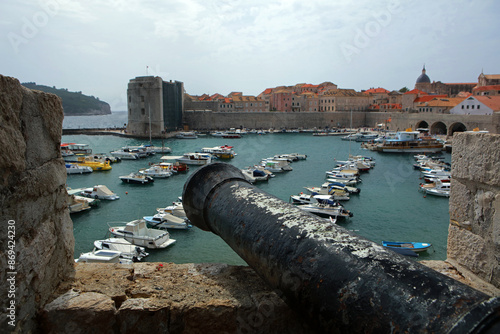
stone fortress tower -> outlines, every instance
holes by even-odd
[[[172,82],[163,81],[161,77],[147,76],[141,76],[129,81],[127,92],[128,112],[128,119],[127,132],[139,136],[150,136],[157,137],[169,131],[174,131],[182,127],[182,118],[184,95],[184,90],[183,83],[178,81]]]

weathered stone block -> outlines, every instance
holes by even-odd
[[[45,307],[41,315],[41,327],[44,333],[67,333],[71,334],[90,333],[112,333],[116,321],[114,316],[116,311],[114,302],[110,297],[103,294],[92,292],[81,293],[73,290],[70,290],[65,294],[54,300]]]
[[[470,219],[470,215],[472,211],[473,195],[470,189],[468,189],[466,185],[455,179],[451,179],[451,189],[449,205],[449,209],[450,219],[462,222]]]
[[[477,275],[484,277],[489,276],[489,268],[487,254],[487,245],[484,239],[466,229],[450,224],[449,229],[448,240],[447,257],[459,263]]]
[[[496,186],[500,185],[500,173],[497,172],[500,170],[500,150],[497,149],[500,147],[500,135],[462,133],[454,134],[453,141],[452,170],[453,178],[464,179],[475,182]]]

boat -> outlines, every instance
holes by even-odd
[[[445,197],[449,197],[450,195],[450,183],[444,182],[436,182],[434,186],[435,187],[427,187],[421,186],[421,188],[427,194],[435,196]]]
[[[113,235],[126,240],[135,245],[153,249],[160,249],[165,248],[175,243],[175,240],[170,238],[169,233],[165,230],[152,229],[147,227],[145,220],[139,219],[126,223],[125,226],[109,226],[109,232]]]
[[[225,146],[207,147],[201,149],[202,153],[208,153],[215,156],[220,159],[230,159],[234,158],[236,154],[235,153],[232,149],[232,146],[231,146],[223,145]]]
[[[134,184],[151,184],[154,182],[154,178],[150,176],[139,174],[141,173],[131,173],[128,175],[123,176],[119,176],[119,177],[122,182]]]
[[[120,252],[120,258],[134,261],[135,262],[143,261],[142,260],[149,255],[146,251],[144,247],[134,245],[128,241],[123,238],[109,238],[107,239],[94,241],[94,245],[96,249],[103,250],[111,250]]]
[[[86,197],[98,199],[115,200],[121,198],[104,185],[97,185],[95,186],[90,188],[86,188],[81,191],[80,193],[81,195]]]
[[[88,166],[84,166],[72,163],[65,163],[67,175],[68,174],[77,174],[92,173],[93,171],[93,169],[92,168]]]
[[[124,160],[135,160],[139,159],[139,155],[127,149],[118,149],[120,150],[111,151],[110,154],[116,157],[118,157]]]
[[[421,252],[425,251],[433,245],[429,243],[415,242],[402,242],[386,241],[382,241],[382,245],[387,248],[393,249],[404,250],[410,250],[416,252]]]
[[[349,196],[346,194],[342,196],[334,194],[317,194],[313,193],[309,194],[300,193],[297,195],[290,195],[290,199],[293,204],[308,204],[319,203],[338,204],[337,201],[342,200],[348,200]]]
[[[93,157],[88,156],[86,157],[80,157],[76,163],[77,165],[82,166],[86,166],[90,167],[95,171],[104,171],[111,170],[112,168],[109,161],[103,161],[105,162],[100,161],[96,161]]]
[[[273,173],[276,172],[292,171],[293,169],[287,159],[280,158],[276,158],[272,157],[274,158],[270,158],[262,160],[260,164],[264,169],[268,170]]]
[[[79,258],[74,261],[81,264],[83,262],[88,263],[112,263],[131,264],[133,260],[124,259],[120,258],[121,251],[107,250],[93,250],[92,252],[82,253]]]
[[[173,167],[172,167],[175,172],[187,172],[189,170],[189,166],[188,168],[187,164],[176,162],[177,163],[173,164]]]
[[[181,218],[173,215],[169,213],[163,212],[165,213],[158,213],[152,216],[144,216],[143,218],[150,227],[162,229],[166,228],[167,229],[188,229],[192,227],[187,218]]]
[[[359,135],[354,138],[354,141],[359,142],[367,142],[375,140],[380,136],[376,133],[364,132],[360,132]]]
[[[211,155],[209,154],[195,153],[185,153],[183,156],[176,159],[177,162],[182,163],[189,165],[204,165],[209,164],[212,162]]]
[[[241,170],[243,174],[248,181],[252,183],[259,181],[267,181],[271,177],[270,174],[269,174],[262,170],[255,168],[248,167],[247,169],[243,169]]]
[[[400,131],[396,133],[396,137],[393,139],[387,139],[380,143],[374,144],[369,148],[374,151],[389,153],[435,153],[443,150],[443,143],[432,137],[420,137],[420,132],[407,130],[409,131]]]
[[[174,216],[181,218],[187,219],[187,216],[184,210],[182,202],[173,202],[172,205],[162,208],[157,208],[157,212],[161,214],[166,213],[172,214]]]
[[[351,212],[339,204],[332,204],[315,203],[311,204],[300,204],[296,206],[303,210],[317,215],[321,217],[333,217],[337,219],[352,217],[353,215]]]
[[[196,139],[197,137],[197,136],[195,132],[181,132],[176,135],[176,138],[181,139]]]
[[[170,171],[174,169],[171,169],[167,166],[163,167],[159,165],[154,165],[146,169],[141,169],[139,172],[141,175],[148,176],[155,178],[167,178],[171,176],[172,175],[172,171]]]
[[[70,214],[73,214],[85,211],[91,209],[91,207],[88,201],[82,199],[82,197],[68,194],[67,201],[68,208]]]
[[[60,145],[62,150],[68,150],[72,152],[74,154],[88,155],[92,154],[92,150],[89,146],[88,144],[67,143],[66,143],[63,143]]]
[[[342,183],[338,182],[333,182],[329,183],[325,183],[324,185],[321,186],[329,189],[331,188],[335,189],[344,190],[351,194],[359,194],[361,191],[361,189],[356,187],[348,186]]]

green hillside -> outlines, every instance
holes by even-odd
[[[27,88],[54,94],[61,97],[65,116],[90,115],[97,115],[112,114],[108,103],[101,101],[93,96],[88,96],[81,93],[83,92],[71,92],[66,89],[59,89],[52,87],[42,85],[38,85],[34,82],[27,82],[21,84]]]

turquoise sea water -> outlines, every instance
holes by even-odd
[[[164,144],[172,149],[171,155],[177,155],[223,144],[233,145],[237,155],[230,163],[240,168],[258,163],[261,159],[278,154],[295,153],[308,154],[307,160],[292,163],[293,171],[280,173],[266,183],[258,183],[259,188],[288,202],[290,196],[304,191],[306,186],[320,186],[325,180],[325,172],[335,166],[335,159],[345,160],[349,153],[367,155],[375,158],[377,164],[370,172],[362,174],[361,195],[352,195],[350,201],[343,202],[344,206],[353,212],[353,217],[338,225],[380,244],[381,240],[398,241],[417,241],[433,243],[433,249],[421,254],[419,259],[445,260],[449,218],[447,198],[425,196],[418,191],[420,172],[413,169],[413,154],[385,154],[362,150],[359,144],[343,141],[338,137],[318,137],[309,133],[291,134],[281,134],[247,135],[239,139],[225,139],[206,136],[195,139],[165,139]],[[179,174],[166,179],[157,179],[153,185],[137,185],[123,184],[118,177],[146,167],[152,162],[159,162],[161,154],[135,161],[124,161],[113,165],[113,170],[83,175],[68,175],[67,185],[73,188],[88,187],[102,183],[122,197],[116,201],[101,201],[100,206],[73,216],[75,243],[75,256],[92,250],[94,240],[104,238],[108,229],[108,223],[129,221],[156,213],[156,208],[168,206],[181,195],[185,180],[199,167],[191,166],[188,174]],[[177,240],[176,244],[164,250],[151,250],[147,261],[185,263],[219,262],[231,264],[246,264],[217,236],[194,227],[189,230],[171,230],[171,237]],[[145,142],[139,140],[110,136],[63,136],[62,142],[88,143],[95,153],[108,152],[126,145],[138,145]],[[153,141],[155,145],[162,146],[161,141]],[[445,154],[446,161],[450,161],[450,154]]]

